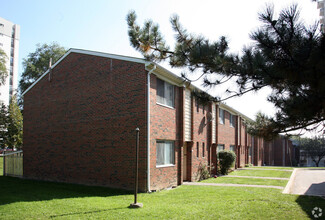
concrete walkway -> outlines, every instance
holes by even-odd
[[[283,193],[286,193],[302,195],[324,196],[325,196],[325,169],[295,169]]]
[[[231,177],[246,178],[260,179],[264,179],[279,180],[289,180],[289,178],[272,177],[264,177],[248,176],[240,176],[232,175],[228,175],[226,176],[221,176],[224,177]]]
[[[259,185],[255,185],[239,184],[232,184],[216,183],[208,183],[192,182],[184,182],[183,185],[188,185],[205,186],[223,186],[240,187],[246,187],[263,188],[268,188],[281,189],[281,190],[285,188],[280,186],[275,186]]]
[[[264,169],[258,168],[237,168],[237,170],[259,170],[263,171],[263,170],[278,171],[293,172],[293,170],[279,169],[274,169],[264,168],[266,169],[262,168]]]

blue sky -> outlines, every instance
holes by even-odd
[[[267,3],[274,3],[275,12],[295,1],[287,0],[250,0],[246,1],[238,0],[227,1],[223,0],[203,0],[199,1],[183,0],[166,0],[162,1],[154,0],[121,1],[101,0],[86,1],[82,0],[58,0],[54,1],[38,0],[0,0],[0,16],[21,26],[19,57],[19,75],[22,71],[22,59],[27,57],[29,53],[34,52],[37,44],[56,42],[67,48],[77,48],[131,56],[142,57],[130,46],[127,32],[126,15],[131,9],[136,11],[139,23],[142,24],[145,19],[151,19],[159,24],[162,32],[170,45],[173,45],[173,33],[169,21],[170,16],[175,13],[179,15],[181,23],[191,32],[198,34],[202,34],[212,40],[218,39],[221,35],[225,35],[230,42],[230,51],[239,53],[243,45],[250,45],[249,34],[259,23],[257,13],[263,9]],[[274,114],[275,110],[271,104],[264,101],[270,90],[265,90],[256,94],[249,94],[239,98],[228,100],[227,104],[253,118],[257,111],[263,111],[270,115]],[[302,10],[302,18],[310,23],[319,19],[315,3],[310,0],[299,0],[299,5]],[[221,94],[226,88],[218,88],[215,94]],[[180,70],[171,70],[176,73]]]

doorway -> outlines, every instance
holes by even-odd
[[[187,144],[184,145],[183,154],[183,181],[187,181],[187,147],[188,149]]]

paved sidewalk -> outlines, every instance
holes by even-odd
[[[265,168],[267,169],[262,168],[264,169],[258,168],[237,168],[237,170],[261,170],[261,171],[265,170],[276,171],[280,171],[293,172],[293,170],[279,169],[271,169]]]
[[[188,185],[205,186],[223,186],[240,187],[246,187],[263,188],[270,188],[279,189],[283,190],[285,188],[280,186],[275,186],[259,185],[255,185],[239,184],[232,184],[216,183],[208,183],[192,182],[184,182],[183,185]]]
[[[290,179],[291,185],[290,183],[289,189],[286,189],[287,193],[302,195],[304,195],[325,196],[325,169],[296,169],[295,175]]]
[[[221,176],[224,177],[232,177],[247,178],[261,179],[265,179],[278,180],[289,180],[289,178],[272,177],[264,177],[248,176],[243,176],[231,175],[227,175],[225,176]]]

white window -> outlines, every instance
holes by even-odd
[[[231,127],[235,127],[235,116],[231,114],[230,115],[230,125]]]
[[[224,124],[224,110],[223,109],[219,109],[219,120],[220,124]]]
[[[235,145],[230,145],[230,151],[236,152],[235,151]]]
[[[159,166],[174,165],[175,163],[175,157],[174,142],[172,141],[157,141],[157,154],[156,165]]]
[[[202,157],[205,157],[205,143],[203,141],[202,146]]]
[[[225,149],[225,148],[224,144],[218,144],[217,149],[217,153]]]
[[[164,81],[157,78],[157,103],[165,105],[172,107],[174,107],[174,86]]]

